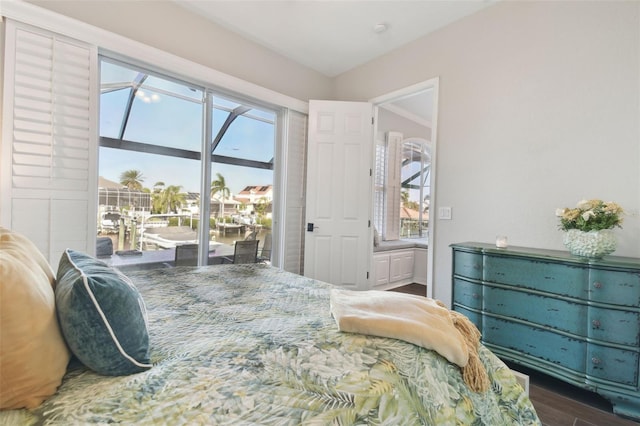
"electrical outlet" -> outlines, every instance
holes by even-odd
[[[452,211],[451,207],[440,207],[438,210],[438,218],[442,220],[451,220],[452,218]]]

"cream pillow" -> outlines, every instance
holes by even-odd
[[[70,358],[70,353],[63,339],[57,320],[54,300],[54,289],[55,281],[53,271],[46,260],[33,243],[23,236],[0,226],[0,409],[34,408],[55,392],[60,384]]]

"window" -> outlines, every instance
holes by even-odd
[[[401,188],[400,219],[400,238],[426,238],[428,229],[430,192],[430,175],[431,155],[427,140],[416,138],[410,138],[402,141],[400,183]]]
[[[377,110],[377,133],[374,184],[374,224],[382,240],[394,240],[412,238],[428,240],[429,207],[431,196],[430,186],[432,159],[432,142],[435,137],[433,126],[434,114],[437,96],[437,82],[428,81],[395,93],[393,98],[382,97]]]
[[[426,238],[428,229],[430,190],[430,175],[431,155],[428,141],[420,138],[403,139],[402,134],[395,132],[387,132],[385,143],[380,141],[376,145],[374,184],[374,224],[384,240],[392,240],[414,238]]]
[[[98,233],[100,238],[111,238],[114,250],[142,252],[156,251],[156,259],[171,260],[176,245],[200,241],[200,221],[207,220],[209,247],[212,253],[251,230],[264,234],[271,231],[276,112],[219,95],[208,89],[114,60],[102,57],[101,71]],[[208,174],[212,178],[202,186],[203,177]],[[140,263],[145,263],[150,256],[141,256]],[[202,209],[203,203],[210,203],[209,209]]]

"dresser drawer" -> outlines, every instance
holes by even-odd
[[[480,309],[482,308],[482,286],[456,277],[454,277],[454,294],[453,292],[454,302],[471,308]]]
[[[488,286],[484,286],[483,299],[484,311],[511,318],[515,318],[575,334],[581,336],[585,336],[587,332],[587,325],[584,319],[587,315],[588,306],[542,295],[527,293]]]
[[[589,280],[589,296],[590,300],[604,303],[610,303],[627,306],[640,306],[640,273],[636,272],[615,271],[593,268],[590,273]]]
[[[518,323],[514,323],[485,315],[483,319],[483,342],[514,350],[552,363],[572,370],[578,373],[584,374],[586,351],[587,347],[586,342],[548,331]]]
[[[590,307],[588,317],[589,337],[595,339],[608,342],[638,347],[640,343],[640,314],[636,312]]]
[[[513,257],[486,256],[483,268],[484,272],[484,280],[492,282],[524,287],[575,298],[584,298],[588,296],[585,283],[588,279],[588,268],[571,266],[565,264]]]
[[[455,250],[453,251],[453,271],[455,275],[466,277],[478,280],[482,278],[482,269],[483,257],[481,253],[473,253]]]
[[[453,310],[466,316],[479,330],[483,329],[482,319],[482,315],[480,313],[469,310],[464,307],[454,304]]]
[[[624,350],[602,346],[595,344],[589,344],[587,358],[587,375],[592,377],[635,387],[638,387],[638,369],[639,355],[637,352]]]

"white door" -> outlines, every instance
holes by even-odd
[[[372,240],[370,216],[371,212],[371,180],[373,133],[373,108],[370,103],[322,101],[310,101],[309,112],[309,129],[307,165],[306,210],[306,226],[304,272],[306,276],[348,288],[363,290],[369,288],[369,267],[372,249]]]

